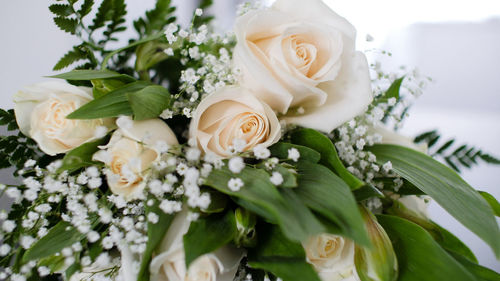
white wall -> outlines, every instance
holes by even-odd
[[[401,0],[325,0],[340,14],[352,21],[358,29],[361,40],[367,32],[375,36],[375,45],[391,51],[395,57],[388,63],[396,66],[403,64],[419,68],[421,72],[434,78],[436,82],[429,87],[424,95],[414,108],[404,130],[406,134],[414,135],[424,130],[437,128],[447,136],[475,145],[500,156],[500,51],[500,13],[499,2],[494,0],[459,1],[443,0],[421,0],[417,1]],[[49,1],[29,0],[17,0],[3,3],[0,12],[0,76],[2,80],[0,84],[0,108],[12,108],[11,96],[22,86],[44,80],[42,76],[52,74],[52,66],[75,42],[71,36],[60,31],[55,27],[47,7]],[[482,264],[500,272],[500,265],[486,245],[434,204],[431,208],[431,214],[434,219],[464,240],[474,251]],[[497,176],[500,172],[500,167],[482,166],[471,171],[464,172],[463,177],[474,187],[488,191],[500,199]],[[220,19],[218,26],[222,28],[230,27],[236,1],[226,0],[215,0],[215,11],[226,16]],[[135,18],[147,8],[154,6],[154,0],[129,0],[129,19]],[[193,1],[177,0],[180,5],[181,21],[188,22]],[[0,177],[6,181],[8,176],[3,173]],[[359,39],[361,48],[368,47]]]

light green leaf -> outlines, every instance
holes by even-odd
[[[26,251],[22,258],[23,263],[33,260],[41,259],[55,254],[60,252],[64,247],[69,247],[75,243],[80,241],[85,238],[85,234],[80,233],[77,229],[67,222],[61,221],[49,230],[47,234],[39,240]]]
[[[147,203],[145,208],[146,216],[151,213],[153,213],[159,216],[158,222],[154,224],[148,221],[148,240],[146,245],[146,249],[143,254],[140,268],[137,281],[148,281],[150,277],[149,269],[149,265],[152,258],[152,254],[160,244],[168,230],[174,218],[174,215],[170,215],[163,212],[159,207],[159,202],[151,197],[150,196],[149,200],[154,200],[154,203],[149,207]]]
[[[376,155],[378,164],[383,164],[390,161],[394,171],[431,197],[453,216],[464,225],[490,245],[497,257],[500,257],[500,232],[492,210],[484,198],[451,169],[426,155],[408,148],[394,145],[377,145],[370,148],[370,151]]]
[[[68,119],[93,119],[113,117],[117,117],[123,115],[132,115],[133,113],[132,109],[129,104],[127,94],[133,92],[138,91],[150,85],[150,83],[139,81],[126,85],[105,95],[86,104],[67,116]]]
[[[451,252],[450,251],[450,255],[454,257],[456,261],[457,261],[472,274],[476,277],[478,281],[496,281],[500,280],[500,274],[492,270],[479,265],[477,263],[473,262],[468,259],[467,258],[455,253]]]
[[[130,92],[127,94],[130,105],[133,111],[135,120],[142,120],[154,118],[158,117],[170,104],[170,94],[167,89],[161,86],[157,85],[152,85],[135,92]]]
[[[355,199],[346,183],[327,168],[321,165],[307,162],[301,162],[298,166],[299,171],[298,188],[293,189],[300,198],[308,207],[317,212],[337,225],[340,229],[342,234],[352,239],[358,244],[367,246],[371,245],[363,220]]]
[[[231,242],[236,236],[237,232],[235,218],[233,212],[229,211],[224,214],[216,214],[201,218],[191,223],[188,232],[183,236],[186,267],[189,268],[189,265],[197,258],[205,254],[210,253]]]
[[[263,170],[246,167],[243,171],[236,175],[232,174],[226,166],[221,169],[213,171],[207,179],[205,184],[221,192],[234,197],[236,202],[247,209],[262,216],[268,221],[278,224],[289,239],[296,241],[301,241],[310,236],[324,231],[323,227],[310,211],[290,189],[281,189],[281,194],[278,190],[269,180],[269,175]],[[244,186],[238,191],[231,191],[228,187],[228,181],[233,178],[239,178],[244,182]]]
[[[319,162],[321,155],[316,151],[310,148],[304,146],[288,143],[282,142],[278,142],[269,148],[271,155],[278,158],[283,160],[288,158],[288,151],[293,148],[297,149],[301,155],[299,160],[304,161],[302,160],[309,161],[315,163]]]
[[[340,159],[334,146],[330,139],[318,131],[311,129],[299,129],[292,133],[292,143],[308,147],[320,153],[321,157],[320,164],[324,165],[341,177],[349,186],[353,190],[360,188],[366,184],[354,176],[347,170]]]
[[[75,80],[88,81],[96,79],[118,78],[124,76],[123,74],[105,69],[101,70],[75,70],[57,75],[49,76],[51,78],[56,78],[68,80]]]
[[[481,196],[486,200],[493,210],[496,216],[499,217],[500,217],[500,203],[490,194],[486,192],[482,191],[478,191]]]
[[[391,239],[399,264],[399,276],[398,281],[431,281],[442,280],[465,281],[472,281],[477,280],[466,269],[437,244],[427,232],[416,224],[394,216],[382,215],[378,215],[377,219]]]
[[[306,262],[305,251],[300,243],[290,241],[278,228],[270,225],[266,225],[258,229],[259,237],[259,242],[256,248],[250,250],[248,256],[248,262],[251,267],[268,271],[279,277],[285,281],[321,281],[311,265]]]
[[[67,153],[63,158],[61,167],[58,169],[58,173],[63,171],[67,171],[71,173],[81,168],[86,167],[93,165],[99,165],[102,163],[93,161],[92,158],[93,154],[99,150],[98,146],[105,144],[109,138],[104,138],[91,142],[85,143]]]

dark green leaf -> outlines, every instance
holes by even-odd
[[[60,17],[55,17],[54,20],[55,24],[62,30],[72,34],[75,34],[76,29],[78,22],[76,19]]]
[[[170,94],[167,89],[161,86],[157,85],[152,85],[135,92],[130,92],[127,94],[130,105],[133,111],[135,120],[142,120],[154,118],[158,117],[170,104]]]
[[[100,6],[99,7],[95,17],[93,21],[93,24],[88,27],[92,30],[95,30],[99,28],[104,26],[106,21],[110,20],[113,13],[113,0],[103,0]]]
[[[377,145],[370,148],[370,151],[376,155],[378,164],[384,164],[389,161],[392,163],[393,170],[402,177],[406,179],[431,197],[453,216],[464,225],[490,245],[496,255],[500,257],[500,232],[492,210],[484,198],[453,171],[444,165],[424,154],[405,147],[393,145]]]
[[[381,215],[377,217],[379,222],[383,227],[392,241],[394,249],[398,258],[399,268],[399,276],[398,281],[430,281],[443,280],[466,281],[472,281],[476,279],[459,263],[437,244],[427,232],[416,224],[394,216]]]
[[[288,169],[282,165],[277,164],[273,170],[274,172],[278,172],[282,175],[283,179],[283,183],[279,185],[279,187],[288,188],[294,188],[298,186],[297,180],[296,177],[296,173]]]
[[[79,231],[68,223],[63,221],[61,221],[49,230],[48,234],[43,237],[39,240],[27,250],[22,258],[23,262],[27,262],[33,260],[39,259],[53,255],[60,252],[64,247],[69,247],[75,243],[80,241],[85,238],[85,234],[80,233]]]
[[[74,63],[81,60],[86,59],[86,54],[76,47],[74,47],[74,48],[65,54],[57,63],[53,68],[53,70],[60,70],[64,68],[69,66]]]
[[[331,140],[320,132],[312,129],[299,129],[292,133],[292,142],[301,145],[311,148],[320,153],[321,157],[320,164],[324,165],[341,177],[349,186],[353,190],[360,188],[366,184],[357,178],[348,171],[344,166],[338,155],[336,150]]]
[[[479,193],[488,203],[491,207],[493,211],[497,217],[500,217],[500,204],[492,195],[488,193],[483,191],[479,191]]]
[[[87,15],[91,12],[94,1],[92,0],[85,0],[80,8],[81,9],[77,12],[79,13],[81,18],[85,17]]]
[[[56,78],[68,80],[88,80],[88,81],[96,79],[118,78],[123,76],[123,74],[105,69],[101,70],[75,70],[68,72],[52,76],[48,76],[51,78]]]
[[[353,193],[355,197],[358,202],[361,201],[374,197],[383,198],[385,197],[383,193],[377,188],[374,186],[370,184],[366,184],[366,185],[354,191]]]
[[[112,117],[117,117],[123,115],[132,115],[133,113],[128,100],[127,94],[133,92],[138,91],[150,85],[150,83],[139,81],[124,86],[84,105],[66,117],[70,119],[94,119]]]
[[[70,15],[73,14],[73,11],[70,5],[64,4],[54,4],[49,6],[49,10],[55,15],[65,17]]]
[[[99,150],[98,146],[105,144],[109,138],[104,138],[91,142],[85,143],[67,153],[64,157],[62,161],[63,161],[61,166],[58,170],[58,172],[67,171],[71,173],[79,169],[93,165],[100,165],[100,163],[92,160],[93,154]]]
[[[229,211],[224,214],[216,214],[201,218],[191,223],[189,230],[183,237],[186,263],[186,268],[197,258],[203,255],[214,251],[227,244],[233,240],[237,233],[235,218],[233,212]]]
[[[490,269],[481,266],[476,263],[472,262],[468,259],[458,254],[451,252],[450,251],[450,255],[454,257],[456,261],[457,261],[472,274],[476,277],[478,281],[496,281],[500,280],[500,274],[497,273]]]
[[[300,243],[290,241],[278,228],[270,225],[265,225],[258,230],[259,236],[259,242],[257,248],[250,250],[248,257],[249,265],[253,268],[262,269],[270,272],[279,277],[285,281],[321,281],[311,265],[306,262],[304,249]]]
[[[342,234],[353,239],[356,243],[366,246],[370,246],[369,238],[355,199],[346,183],[324,166],[307,162],[303,162],[298,165],[299,171],[299,187],[294,190],[301,199],[308,207],[324,216],[340,227]]]
[[[149,271],[149,265],[152,258],[152,254],[160,244],[168,230],[174,218],[174,215],[165,214],[159,207],[159,202],[155,200],[154,204],[151,206],[146,205],[145,209],[146,217],[149,213],[153,213],[159,216],[158,222],[154,224],[148,221],[148,240],[146,245],[146,249],[143,254],[140,268],[137,281],[148,281],[150,276]],[[153,200],[151,196],[148,200]]]
[[[270,147],[271,155],[278,158],[283,160],[288,158],[288,151],[293,148],[297,149],[301,155],[299,160],[303,160],[313,162],[311,163],[316,163],[320,160],[321,156],[318,152],[310,148],[304,146],[288,143],[282,142],[278,142]]]

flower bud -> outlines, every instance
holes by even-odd
[[[370,213],[367,209],[363,208],[361,210],[370,239],[372,246],[371,248],[366,248],[356,245],[355,254],[355,264],[358,275],[361,281],[390,281],[397,280],[398,272],[398,268],[397,259],[390,240],[384,229],[378,223],[374,215]]]
[[[256,233],[255,229],[256,223],[256,216],[252,213],[246,210],[238,207],[235,211],[235,216],[238,233],[235,239],[235,243],[239,246],[250,247],[255,246],[256,242],[257,242],[256,237]]]

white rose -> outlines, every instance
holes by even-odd
[[[359,281],[359,278],[356,272],[354,260],[354,256],[355,246],[354,242],[350,240],[337,235],[329,234],[322,234],[310,237],[304,245],[307,261],[312,264],[320,276],[322,281]]]
[[[429,218],[428,207],[431,201],[431,197],[427,196],[407,195],[399,198],[398,201],[402,203],[405,207],[419,215],[424,218]]]
[[[133,121],[127,117],[120,117],[118,120],[125,122],[116,122],[119,128],[113,133],[110,142],[105,146],[99,148],[103,149],[94,154],[93,159],[105,163],[108,168],[106,171],[107,180],[109,188],[114,194],[121,195],[127,200],[131,200],[140,197],[146,184],[150,169],[152,163],[156,161],[160,154],[156,149],[159,143],[163,143],[169,145],[176,145],[178,142],[175,135],[169,127],[164,122],[159,119],[153,119],[141,121]]]
[[[15,94],[14,99],[16,120],[22,133],[34,139],[38,144],[41,150],[47,154],[54,155],[67,152],[72,149],[77,147],[86,142],[97,139],[96,132],[96,128],[100,126],[110,127],[112,124],[112,119],[78,120],[66,119],[66,116],[93,99],[90,88],[73,86],[64,82],[56,81],[58,82],[45,82],[29,86]]]
[[[158,255],[153,258],[150,265],[151,281],[233,281],[240,261],[244,253],[240,250],[226,246],[212,253],[201,256],[194,261],[187,270],[185,264],[185,258],[183,242],[183,235],[188,231],[190,222],[187,218],[188,211],[184,210],[175,217],[160,246]]]
[[[423,153],[427,153],[427,146],[424,144],[419,145],[419,144],[414,143],[412,139],[406,136],[399,134],[394,131],[385,128],[381,126],[376,126],[370,130],[374,133],[379,134],[382,138],[381,143],[385,144],[389,144],[398,145],[410,148]]]
[[[262,102],[247,90],[239,87],[227,87],[219,90],[203,99],[195,111],[190,126],[190,138],[196,139],[200,148],[206,153],[211,152],[223,157],[227,157],[231,155],[234,140],[240,140],[246,143],[241,151],[251,150],[257,143],[267,147],[277,142],[281,135],[281,127],[276,115],[268,105]]]
[[[251,11],[238,18],[235,27],[237,42],[233,55],[236,67],[241,70],[241,85],[254,91],[255,95],[271,106],[275,110],[284,114],[283,119],[290,123],[323,131],[328,132],[363,112],[372,101],[371,83],[368,66],[365,55],[355,50],[355,29],[351,24],[334,12],[320,0],[277,0],[272,7],[262,10]]]

